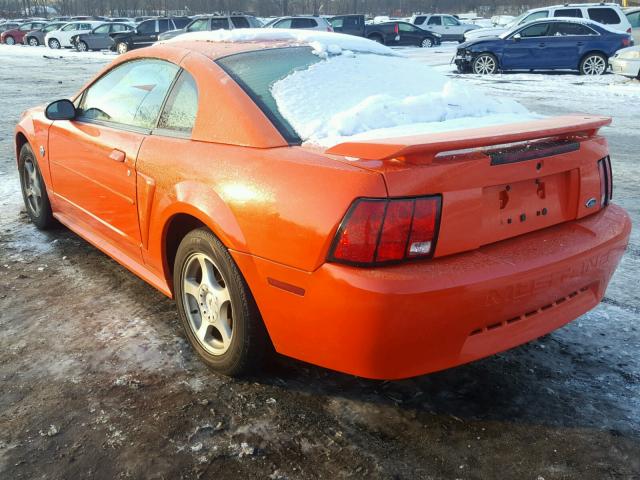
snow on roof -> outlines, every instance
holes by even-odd
[[[339,33],[297,29],[267,29],[256,28],[252,29],[242,29],[207,31],[185,33],[160,43],[168,43],[193,41],[214,42],[271,42],[276,41],[310,45],[315,51],[324,52],[331,49],[338,50],[348,50],[367,53],[373,53],[385,55],[397,55],[393,50],[374,41],[359,37]]]

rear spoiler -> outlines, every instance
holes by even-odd
[[[611,117],[568,115],[517,123],[428,134],[347,142],[338,144],[327,149],[324,153],[367,160],[382,160],[394,158],[407,160],[413,155],[420,154],[420,163],[431,163],[438,153],[449,152],[547,138],[574,138],[580,136],[590,137],[595,135],[601,127],[610,125]]]

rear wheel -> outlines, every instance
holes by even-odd
[[[433,40],[432,39],[427,37],[423,39],[420,46],[424,48],[430,48],[434,46]]]
[[[208,367],[217,372],[233,376],[249,373],[260,366],[269,343],[266,330],[247,284],[225,247],[209,230],[202,228],[189,232],[179,245],[175,259],[173,281],[178,312],[187,337],[199,356]]]
[[[60,43],[57,39],[53,38],[49,40],[48,43],[49,48],[54,49],[60,49],[61,47]]]
[[[15,43],[15,39],[11,36],[7,36],[5,39],[5,43],[8,45],[14,45]]]
[[[472,70],[475,74],[479,74],[483,75],[488,74],[495,74],[498,70],[497,58],[493,55],[488,53],[482,53],[475,58],[472,64]]]
[[[28,40],[28,44],[31,46],[39,46],[39,40],[35,37],[30,37]]]
[[[119,54],[123,54],[127,52],[129,48],[128,45],[124,42],[120,42],[116,44],[116,49]]]
[[[599,53],[592,53],[585,56],[580,64],[579,70],[582,75],[601,75],[605,73],[608,65],[607,58],[603,55]]]
[[[87,45],[85,41],[80,40],[76,42],[76,48],[78,52],[86,52],[89,50]]]
[[[381,44],[385,44],[384,43],[382,36],[378,35],[371,35],[371,36],[367,38]]]
[[[34,154],[28,143],[21,147],[18,162],[22,193],[28,215],[37,228],[43,230],[51,227],[54,223],[50,204],[45,185]]]

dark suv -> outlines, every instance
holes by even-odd
[[[191,19],[187,17],[163,17],[146,20],[139,24],[134,31],[117,33],[110,35],[114,42],[112,49],[121,54],[133,49],[148,46],[157,41],[159,34],[170,30],[181,29],[190,23]]]

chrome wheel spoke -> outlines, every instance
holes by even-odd
[[[185,293],[190,295],[196,299],[197,301],[199,293],[200,289],[200,284],[191,279],[185,279],[183,288]]]

